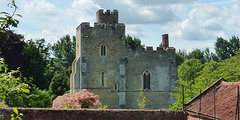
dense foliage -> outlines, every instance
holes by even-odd
[[[228,41],[226,40],[221,37],[217,38],[217,42],[215,44],[215,48],[216,54],[217,54],[219,58],[223,60],[232,57],[230,56],[234,56],[236,55],[236,51],[238,51],[240,47],[240,42],[238,37],[234,36]]]
[[[134,38],[129,35],[128,34],[125,38],[125,45],[133,50],[140,49],[144,49],[144,45],[141,45],[141,40],[138,38],[134,37]]]
[[[25,47],[24,49],[25,55],[29,64],[28,63],[27,69],[28,67],[27,76],[32,78],[32,84],[36,85],[40,89],[48,89],[49,85],[51,81],[52,80],[48,78],[47,64],[48,65],[50,61],[50,53],[49,51],[51,46],[48,43],[46,46],[46,42],[45,39],[40,39],[33,41],[34,40],[29,40],[25,42]]]
[[[204,49],[206,50],[194,49],[188,53],[187,54],[186,50],[178,50],[176,53],[176,57],[177,65],[183,64],[184,60],[194,58],[200,60],[202,64],[203,63],[210,62],[211,60],[215,61],[219,61],[224,60],[233,56],[235,56],[237,51],[239,51],[240,47],[240,42],[239,37],[234,36],[232,37],[231,37],[229,41],[221,37],[217,38],[217,40],[214,45],[215,45],[215,52],[217,53],[210,52],[209,48]]]
[[[18,7],[15,3],[15,0],[11,0],[13,1],[10,3],[8,3],[8,6],[13,9],[14,9],[13,13],[4,12],[0,12],[0,52],[0,56],[4,58],[9,66],[8,67],[9,71],[11,70],[15,70],[20,67],[21,71],[26,71],[26,66],[25,68],[26,63],[26,59],[24,53],[24,38],[22,35],[14,33],[15,32],[11,30],[11,27],[17,27],[17,26],[19,22],[16,18],[15,20],[15,15],[22,17],[21,16],[20,14],[16,14],[16,9],[17,11]]]
[[[14,9],[13,13],[3,12],[0,13],[0,57],[5,59],[8,66],[3,63],[3,59],[1,59],[1,71],[0,69],[1,89],[0,93],[1,95],[1,103],[6,104],[13,107],[51,107],[51,101],[55,96],[64,94],[69,88],[69,78],[71,71],[71,64],[74,58],[75,54],[75,36],[72,41],[69,35],[65,36],[52,46],[46,43],[44,39],[33,40],[29,40],[25,41],[23,35],[15,33],[12,29],[12,27],[17,27],[19,21],[15,18],[16,16],[23,17],[19,14],[16,14],[16,10],[18,9],[17,5],[15,4],[15,0],[13,0],[7,5]],[[28,89],[25,90],[21,85],[27,85]],[[14,80],[17,84],[15,86]],[[5,104],[0,106],[6,106]]]
[[[73,109],[82,108],[96,108],[101,105],[101,104],[98,98],[98,95],[94,95],[94,94],[90,92],[85,89],[82,89],[82,90],[76,93],[74,93],[71,97],[69,93],[66,93],[62,96],[58,96],[53,102],[52,108],[75,108]]]
[[[178,68],[178,78],[177,82],[179,85],[176,89],[177,92],[178,90],[178,94],[176,94],[177,100],[171,108],[174,109],[181,109],[182,105],[182,85],[184,85],[184,101],[187,102],[190,100],[202,91],[204,90],[220,78],[222,77],[226,80],[230,82],[239,81],[240,79],[240,65],[239,67],[240,61],[240,52],[236,52],[234,56],[230,57],[230,58],[219,61],[215,61],[211,60],[210,62],[201,63],[201,61],[197,59],[194,58],[185,60]]]
[[[76,38],[73,35],[72,40],[69,35],[66,35],[56,42],[52,47],[53,56],[52,61],[53,64],[51,66],[53,77],[51,78],[51,82],[49,86],[49,90],[52,96],[52,99],[56,97],[57,96],[62,95],[67,91],[70,89],[70,75],[72,71],[72,63],[75,57]]]
[[[1,103],[4,103],[9,104],[9,100],[8,99],[14,98],[18,98],[21,94],[28,93],[29,93],[29,88],[28,84],[26,84],[21,81],[21,77],[17,77],[13,75],[19,74],[19,70],[12,70],[9,72],[8,73],[8,68],[6,64],[4,63],[4,59],[2,58],[0,58],[0,84],[1,82],[0,89],[0,99]]]

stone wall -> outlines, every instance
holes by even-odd
[[[81,120],[131,120],[186,120],[186,115],[181,111],[161,110],[123,110],[113,109],[101,110],[89,109],[83,110],[85,109],[77,110],[63,110],[57,109],[59,110],[51,109],[29,108],[25,109],[21,108],[18,108],[19,112],[24,114],[23,119],[24,120]],[[0,115],[4,115],[5,119],[6,120],[10,120],[10,117],[13,112],[11,108],[0,108]]]
[[[102,28],[100,24],[96,24],[93,28],[88,26],[88,27],[83,24],[81,24],[81,47],[80,45],[81,53],[80,52],[82,58],[83,56],[86,60],[86,68],[85,73],[81,68],[82,73],[81,82],[81,88],[84,89],[89,89],[103,87],[101,88],[111,87],[111,89],[116,81],[117,83],[118,69],[119,66],[117,62],[121,59],[124,54],[125,42],[121,37],[122,35],[124,38],[125,30],[125,26],[123,25],[118,24],[119,26],[115,29],[114,29],[109,25],[105,27],[107,28]],[[106,46],[106,55],[101,57],[100,52],[100,46],[103,44],[107,45]],[[104,85],[102,85],[102,72],[104,72]]]
[[[168,34],[164,34],[162,39],[162,45],[155,50],[150,46],[146,47],[146,50],[138,48],[135,50],[125,46],[125,25],[122,23],[118,23],[118,13],[116,9],[111,13],[108,9],[105,13],[101,8],[97,13],[97,22],[95,22],[93,27],[91,27],[89,22],[83,22],[77,27],[76,46],[76,57],[72,64],[73,68],[70,81],[70,93],[72,94],[82,89],[87,89],[95,94],[99,95],[100,100],[103,105],[107,105],[111,109],[121,108],[134,109],[138,109],[137,100],[139,96],[139,90],[143,89],[145,95],[147,100],[146,105],[146,109],[166,109],[175,102],[175,97],[172,95],[176,86],[175,81],[177,76],[175,48],[169,46]],[[147,80],[143,80],[145,74],[146,78],[146,71],[150,73]],[[158,43],[161,43],[160,39]]]
[[[165,52],[165,50],[140,50],[127,52],[129,53],[128,57],[127,55],[128,63],[126,63],[126,108],[136,109],[139,108],[137,104],[137,100],[139,96],[139,89],[143,89],[143,74],[146,70],[150,71],[151,75],[150,85],[150,89],[146,90],[143,90],[146,97],[147,102],[146,103],[146,108],[149,109],[168,109],[170,105],[171,105],[175,102],[175,98],[172,94],[175,92],[174,90],[176,86],[175,82],[177,74],[175,56],[175,49],[168,48]]]
[[[148,109],[167,109],[172,105],[175,100],[175,99],[172,94],[173,94],[173,92],[159,91],[144,91],[143,94],[146,98],[145,98],[147,102],[145,108]],[[131,91],[127,92],[126,93],[126,108],[129,109],[139,109],[138,103],[137,99],[139,98],[139,91]]]

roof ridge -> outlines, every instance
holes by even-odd
[[[187,106],[197,99],[198,98],[200,97],[209,90],[211,89],[209,88],[213,88],[212,87],[219,84],[224,81],[224,82],[228,82],[223,78],[222,77],[219,79],[207,88],[202,92],[200,93],[192,99],[187,103],[185,105]]]

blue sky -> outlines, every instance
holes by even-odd
[[[19,9],[16,13],[20,13],[23,17],[19,18],[20,22],[19,27],[15,31],[24,35],[26,39],[36,39],[45,38],[49,43],[53,43],[67,34],[75,35],[75,28],[82,22],[90,22],[92,26],[96,19],[96,11],[101,8],[111,10],[115,9],[119,11],[119,22],[126,24],[126,34],[140,38],[145,46],[154,46],[155,49],[160,43],[162,34],[168,33],[170,37],[170,45],[178,49],[183,49],[190,51],[195,48],[204,49],[208,46],[212,51],[214,48],[214,44],[218,36],[227,39],[234,35],[240,37],[240,0],[16,0]],[[0,11],[11,11],[11,9],[7,7],[7,3],[12,1],[10,0],[0,0]]]

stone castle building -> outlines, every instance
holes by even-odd
[[[142,89],[147,100],[145,108],[148,109],[167,109],[175,100],[173,95],[175,86],[175,81],[177,76],[175,54],[175,48],[169,46],[168,34],[162,35],[162,45],[155,50],[151,47],[146,47],[146,50],[140,49],[133,50],[130,48],[125,46],[125,25],[118,22],[118,10],[111,12],[108,10],[104,12],[101,8],[96,14],[97,18],[97,22],[94,23],[94,27],[90,27],[90,23],[86,22],[82,22],[77,28],[76,39],[76,57],[73,63],[73,67],[70,82],[70,90],[71,94],[80,90],[81,89],[85,89],[98,95],[102,104],[108,106],[108,108],[114,108],[135,109],[139,108],[138,105],[139,90]]]

